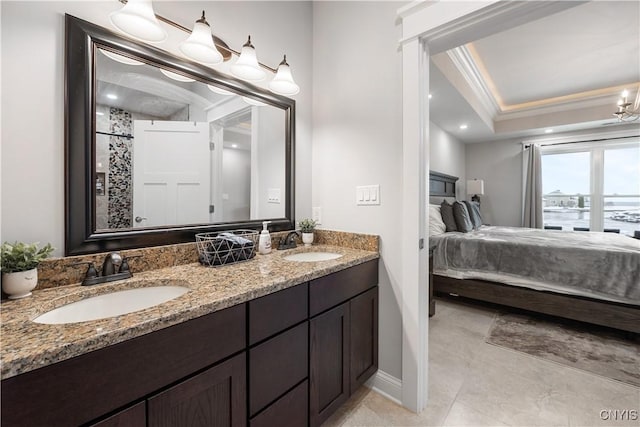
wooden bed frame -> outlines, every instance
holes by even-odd
[[[537,290],[489,281],[469,279],[457,279],[433,274],[433,289],[436,294],[441,294],[457,296],[488,302],[530,311],[600,325],[634,333],[640,333],[640,306],[606,301],[585,297],[568,295],[554,292]],[[435,172],[430,172],[430,188],[439,191],[431,191],[431,196],[455,197],[455,182],[458,178]]]

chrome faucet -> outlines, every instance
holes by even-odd
[[[279,250],[292,249],[297,247],[296,240],[295,242],[295,237],[297,234],[300,238],[301,234],[298,230],[294,230],[290,232],[289,232],[286,237],[280,240],[279,244],[277,249]]]

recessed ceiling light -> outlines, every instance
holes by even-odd
[[[548,134],[553,132],[553,129],[546,129],[545,132],[546,133]]]
[[[459,129],[464,130],[468,128],[468,125],[467,124],[463,124],[459,126]]]
[[[236,148],[239,146],[236,144],[232,144],[231,146],[232,148]]]
[[[101,116],[105,115],[104,114],[103,112],[96,112],[96,115]]]
[[[428,99],[431,99],[432,98],[432,94],[431,93],[428,95]]]
[[[114,100],[118,98],[115,94],[107,94],[106,97],[110,99]]]

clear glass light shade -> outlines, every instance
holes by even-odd
[[[166,76],[174,80],[181,82],[195,82],[195,79],[190,78],[180,74],[169,71],[164,69],[160,69],[160,72]]]
[[[294,82],[291,71],[289,66],[284,59],[279,66],[276,74],[273,80],[269,84],[268,86],[271,91],[278,94],[289,96],[299,93],[300,89],[298,85]]]
[[[145,63],[130,58],[119,54],[114,53],[110,51],[102,49],[98,49],[100,52],[109,58],[117,62],[122,63],[128,65],[142,65]]]
[[[207,85],[208,88],[213,92],[218,94],[227,96],[231,95],[235,94],[234,93],[224,89],[222,89],[216,86],[211,85]]]
[[[221,63],[224,60],[222,56],[215,46],[213,42],[210,25],[200,22],[196,22],[192,32],[188,39],[181,43],[179,46],[180,51],[189,58],[202,63],[212,65]]]
[[[154,14],[151,0],[128,0],[127,4],[118,11],[111,13],[110,18],[111,23],[119,30],[135,38],[146,42],[157,43],[164,41],[167,37],[167,33],[160,25]]]
[[[249,81],[259,81],[264,79],[266,75],[265,71],[261,69],[258,63],[256,53],[254,48],[249,41],[242,48],[240,56],[234,65],[230,67],[231,74],[241,79]]]

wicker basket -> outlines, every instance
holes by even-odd
[[[208,233],[201,233],[195,234],[200,263],[206,266],[220,266],[250,260],[255,256],[259,233],[253,230],[231,230],[231,231]]]

